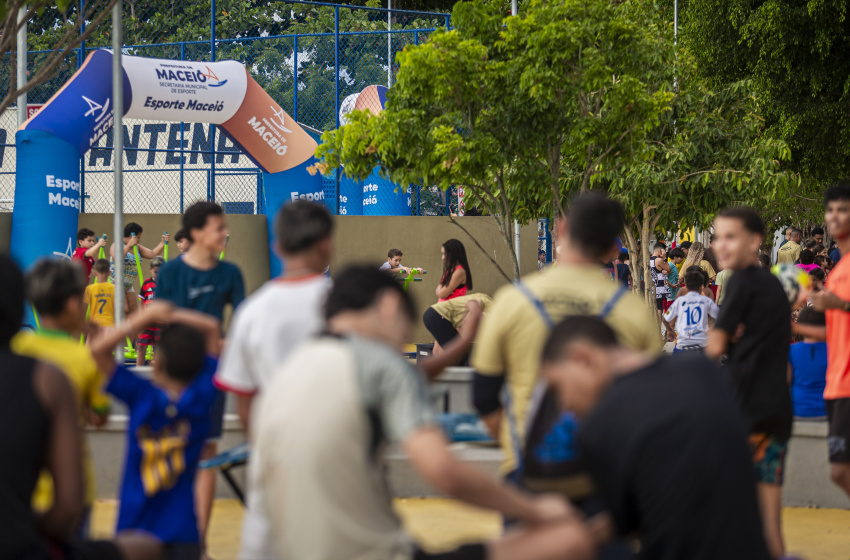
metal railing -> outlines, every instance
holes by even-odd
[[[206,0],[199,5],[210,7],[205,19],[175,12],[173,23],[155,10],[174,5],[155,3],[137,8],[149,12],[136,14],[136,3],[125,1],[125,42],[137,41],[124,47],[124,54],[178,60],[237,60],[244,63],[261,86],[298,122],[318,140],[320,133],[339,126],[340,100],[372,84],[391,85],[398,70],[394,62],[396,52],[426,40],[437,27],[450,24],[449,14],[375,8],[302,1],[276,2],[257,8],[240,28],[231,24],[233,13],[245,6],[234,0]],[[194,123],[170,123],[124,120],[124,212],[179,213],[195,200],[215,200],[234,213],[262,213],[262,172],[213,125]],[[113,212],[111,130],[81,161],[82,212]],[[32,89],[27,96],[30,104],[44,103],[75,73],[90,52],[108,45],[108,28],[93,35],[62,62],[54,78]],[[7,201],[14,198],[15,149],[14,132],[17,127],[14,108],[0,116],[0,200]],[[456,196],[422,186],[412,186],[412,215],[444,215],[457,206]],[[30,27],[29,45],[45,45],[59,17],[49,10]],[[28,54],[29,74],[33,75],[49,50],[31,50]],[[0,80],[13,80],[14,65],[8,52],[0,65]],[[336,210],[336,182],[326,183],[326,203]],[[171,40],[188,28],[196,29],[200,36],[178,41]],[[71,23],[85,7],[84,1],[68,16]],[[7,211],[12,204],[2,203],[0,211]],[[155,33],[154,22],[163,30],[159,36]],[[265,22],[251,27],[253,20]]]

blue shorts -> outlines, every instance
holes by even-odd
[[[225,405],[226,393],[217,390],[217,395],[211,410],[211,419],[210,430],[207,439],[208,442],[214,442],[220,440],[222,436],[225,410]]]

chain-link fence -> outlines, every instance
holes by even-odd
[[[392,86],[398,70],[394,56],[406,46],[422,43],[436,28],[449,25],[449,14],[403,11],[308,2],[270,2],[261,6],[242,0],[206,0],[179,4],[157,0],[142,5],[134,0],[124,0],[124,55],[196,61],[236,60],[245,64],[251,74],[279,105],[315,138],[339,125],[341,102],[371,85]],[[229,213],[263,213],[263,174],[215,125],[192,123],[170,123],[124,119],[124,212],[177,213],[196,200],[215,200]],[[112,129],[81,161],[82,212],[114,212]],[[28,24],[28,74],[33,77],[50,53],[52,46],[66,27],[75,24],[86,0],[64,14],[48,9]],[[444,215],[458,210],[458,194],[413,184],[406,193],[392,184],[395,197],[406,203],[373,209],[368,213],[420,215]],[[28,105],[43,104],[69,80],[93,50],[110,46],[109,25],[96,29],[82,45],[60,61],[55,76],[28,92]],[[0,116],[0,212],[12,209],[14,195],[16,110],[12,109]],[[325,179],[325,201],[334,212],[346,213],[340,195],[344,189],[335,176]],[[0,58],[0,80],[14,80],[14,57],[8,53]],[[356,187],[368,191],[367,181]]]

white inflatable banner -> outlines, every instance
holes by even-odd
[[[126,114],[127,118],[171,121],[206,122],[222,124],[234,116],[245,98],[248,80],[244,65],[234,61],[218,62],[201,62],[166,60],[136,57],[123,57],[122,64],[131,85],[132,102]]]

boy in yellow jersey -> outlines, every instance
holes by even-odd
[[[101,327],[115,327],[114,310],[115,293],[114,286],[108,282],[110,271],[110,264],[108,260],[104,259],[98,259],[93,266],[93,271],[96,277],[96,283],[87,286],[85,290],[83,302],[88,306],[89,312],[89,317],[91,321]]]
[[[105,422],[110,403],[103,390],[104,379],[88,349],[80,345],[79,338],[85,326],[86,305],[82,302],[86,284],[83,269],[79,264],[66,260],[46,259],[36,263],[26,278],[27,297],[39,315],[42,328],[38,333],[22,332],[15,336],[11,344],[12,352],[35,358],[56,365],[67,377],[75,392],[79,417],[79,425],[82,430],[88,421],[99,426]],[[86,512],[79,528],[79,537],[86,534],[92,504],[95,496],[94,473],[87,441],[83,438],[83,460]],[[51,476],[43,472],[33,497],[34,506],[37,511],[47,511],[54,500]]]

